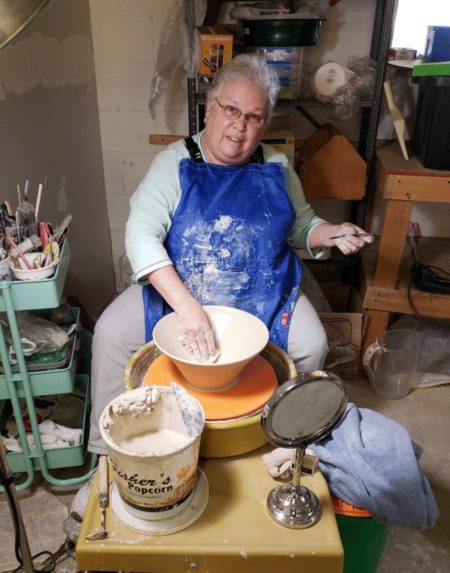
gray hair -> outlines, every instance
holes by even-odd
[[[267,65],[264,56],[258,53],[244,53],[237,56],[223,66],[216,74],[210,88],[207,93],[207,102],[212,103],[220,93],[226,83],[232,81],[240,80],[248,82],[261,87],[266,92],[268,101],[268,118],[270,118],[277,99],[280,88],[279,79],[274,69]]]

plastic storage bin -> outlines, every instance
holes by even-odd
[[[414,137],[412,142],[414,151],[424,166],[431,169],[450,170],[450,115],[448,110],[450,98],[450,76],[426,76],[415,79],[419,84],[415,131]]]
[[[301,71],[302,65],[303,49],[298,46],[275,47],[265,46],[254,47],[249,49],[250,52],[257,52],[264,56],[268,65],[276,71],[281,87],[279,97],[285,99],[297,99],[300,91]]]
[[[300,18],[295,14],[291,14],[278,18],[273,15],[263,16],[256,19],[243,20],[242,24],[245,30],[244,41],[247,46],[271,46],[275,47],[284,46],[311,46],[316,44],[319,38],[320,29],[324,19],[322,18]]]
[[[427,32],[426,45],[424,55],[424,61],[429,62],[450,61],[450,26],[428,26]]]
[[[344,550],[344,566],[343,573],[375,573],[382,555],[388,531],[386,526],[376,521],[369,512],[364,509],[349,504],[331,495],[332,502],[340,535]]]
[[[75,379],[75,387],[83,393],[85,397],[85,401],[81,439],[79,444],[75,446],[63,447],[44,449],[46,462],[48,469],[53,469],[66,467],[81,466],[85,461],[85,439],[87,435],[88,427],[89,404],[90,380],[88,375],[77,375]],[[22,472],[26,470],[25,458],[23,452],[14,452],[7,454],[9,464],[13,472]],[[35,452],[31,449],[31,456],[35,470],[40,470],[39,458]]]

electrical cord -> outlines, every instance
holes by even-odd
[[[0,483],[4,488],[11,514],[15,533],[15,537],[14,550],[16,559],[19,564],[11,573],[16,573],[23,569],[24,565],[24,561],[21,550],[21,532],[19,516],[19,509],[17,506],[17,501],[13,493],[12,489],[15,478],[14,474],[7,475],[7,470],[1,462],[0,465]],[[76,546],[72,541],[67,539],[55,553],[44,550],[31,557],[32,561],[47,554],[47,558],[39,570],[33,567],[33,573],[49,573],[55,569],[58,560]]]
[[[417,316],[421,316],[412,298],[412,290],[413,286],[422,291],[434,293],[450,294],[450,273],[444,269],[433,265],[427,265],[419,260],[418,249],[417,245],[415,241],[415,236],[418,231],[417,224],[412,224],[407,235],[407,241],[410,247],[414,261],[411,267],[410,273],[410,279],[408,284],[407,293],[408,301],[413,311]]]

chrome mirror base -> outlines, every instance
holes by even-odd
[[[300,529],[307,528],[315,524],[321,516],[321,505],[316,495],[306,487],[300,485],[296,486],[292,484],[283,484],[272,489],[267,498],[267,505],[269,514],[274,521],[283,526],[294,529]]]

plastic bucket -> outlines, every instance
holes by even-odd
[[[343,573],[375,573],[383,552],[388,532],[388,527],[376,521],[371,514],[364,509],[349,504],[331,495],[333,506],[340,535],[344,550],[344,566]]]
[[[107,405],[100,418],[100,432],[107,446],[117,490],[128,511],[132,514],[147,520],[154,520],[172,517],[181,511],[190,499],[196,485],[200,438],[204,425],[204,413],[200,403],[176,383],[170,387],[143,387],[121,394]]]

